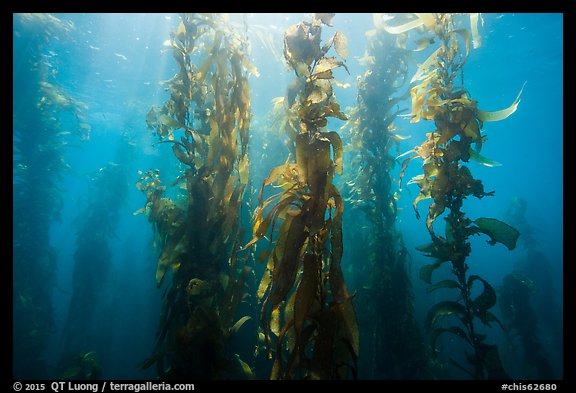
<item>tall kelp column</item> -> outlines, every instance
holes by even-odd
[[[502,367],[497,346],[486,342],[487,335],[482,333],[477,321],[488,327],[502,324],[490,310],[496,305],[497,297],[495,290],[485,279],[475,274],[468,274],[469,267],[466,261],[471,252],[470,236],[482,233],[490,237],[489,244],[503,243],[509,249],[515,248],[519,232],[512,227],[494,218],[468,218],[462,208],[464,200],[471,195],[477,198],[492,196],[495,192],[485,192],[481,180],[474,179],[470,170],[466,165],[471,159],[492,167],[494,163],[479,154],[486,137],[481,131],[485,122],[503,120],[516,110],[520,95],[509,108],[494,112],[481,111],[464,86],[463,69],[472,43],[475,48],[480,44],[478,32],[479,14],[470,14],[471,31],[458,25],[458,16],[450,14],[414,14],[411,20],[398,24],[396,20],[381,23],[390,33],[400,34],[415,28],[423,29],[428,36],[428,43],[440,43],[439,47],[421,64],[410,82],[415,83],[411,90],[412,102],[411,123],[422,120],[434,120],[435,129],[426,135],[426,141],[409,152],[410,156],[404,160],[402,173],[410,161],[418,157],[423,159],[423,174],[416,176],[409,181],[418,185],[421,191],[414,201],[414,208],[418,217],[417,205],[421,200],[432,199],[425,222],[433,243],[417,248],[436,261],[421,268],[420,277],[430,285],[433,272],[446,262],[450,262],[454,279],[445,279],[429,286],[429,292],[442,288],[450,288],[458,291],[458,299],[439,302],[429,310],[425,324],[430,333],[434,351],[439,337],[446,332],[469,344],[472,351],[465,351],[465,358],[473,369],[466,368],[457,360],[450,358],[451,363],[475,379],[506,378],[506,373]],[[442,237],[434,231],[434,221],[445,213],[445,233]],[[440,322],[452,316],[460,323],[449,327],[440,326]],[[480,284],[482,289],[474,288]]]
[[[144,368],[156,363],[160,377],[166,379],[210,379],[243,378],[242,369],[249,373],[249,367],[226,350],[227,339],[250,318],[244,317],[235,323],[236,310],[243,297],[245,280],[250,270],[239,253],[242,243],[239,225],[239,214],[249,173],[248,150],[250,118],[250,91],[247,78],[248,72],[256,72],[245,52],[245,41],[230,28],[223,14],[183,14],[178,29],[166,43],[178,65],[178,73],[166,83],[171,96],[161,108],[153,107],[145,118],[148,126],[163,144],[169,144],[183,172],[172,184],[181,193],[170,198],[157,170],[146,171],[137,183],[137,187],[146,193],[147,201],[142,211],[153,225],[161,251],[157,264],[156,279],[160,287],[171,269],[171,282],[165,292],[155,354],[145,362]]]
[[[15,378],[51,378],[47,371],[43,353],[49,336],[53,332],[52,307],[52,294],[56,264],[56,255],[50,244],[49,235],[50,222],[58,218],[63,204],[59,184],[67,165],[64,159],[65,146],[76,137],[87,138],[90,130],[83,117],[84,105],[72,98],[57,82],[57,67],[49,53],[50,45],[58,39],[65,39],[74,26],[48,14],[14,14],[13,143],[13,326],[13,374]]]
[[[362,282],[358,285],[357,308],[362,339],[360,364],[364,378],[377,379],[414,379],[427,377],[427,350],[415,319],[411,281],[407,269],[407,252],[402,235],[395,227],[397,212],[396,204],[398,196],[392,172],[396,164],[394,150],[403,136],[394,132],[396,128],[394,123],[399,114],[408,110],[402,107],[409,91],[407,81],[410,51],[405,48],[397,37],[389,34],[379,24],[380,15],[374,14],[376,28],[366,32],[367,47],[361,62],[367,69],[358,81],[356,106],[351,110],[348,123],[343,127],[350,133],[351,145],[350,154],[354,156],[346,175],[345,187],[349,188],[348,199],[356,216],[352,230],[360,231],[361,240],[353,256],[363,255],[367,262],[360,263],[354,273]],[[357,221],[363,214],[369,225],[365,227]]]
[[[288,158],[286,163],[273,169],[263,183],[257,208],[254,214],[253,239],[248,245],[255,243],[270,231],[268,247],[259,254],[260,261],[268,263],[258,291],[258,297],[262,299],[261,318],[269,357],[272,358],[272,345],[276,348],[271,379],[341,379],[355,377],[359,343],[358,328],[351,296],[346,288],[340,264],[343,250],[342,237],[343,200],[333,181],[334,173],[342,173],[342,144],[338,133],[325,130],[329,116],[347,120],[336,101],[332,87],[334,81],[333,70],[345,66],[343,61],[326,55],[333,46],[339,58],[345,60],[347,56],[347,39],[338,31],[325,44],[321,46],[321,25],[331,23],[332,14],[316,14],[311,22],[302,22],[288,28],[284,36],[284,53],[286,60],[297,76],[284,101],[288,114],[284,124],[296,152],[295,163]],[[271,185],[282,190],[263,201],[263,195],[266,187]]]
[[[130,160],[133,147],[127,140],[120,140],[115,160],[96,170],[90,177],[84,207],[77,216],[76,247],[72,277],[72,294],[63,333],[62,349],[57,377],[61,379],[98,379],[100,371],[99,349],[105,347],[112,332],[106,332],[106,324],[100,320],[100,316],[109,313],[104,294],[109,290],[113,256],[110,243],[116,232],[122,208],[126,201],[128,190],[128,180],[125,166]]]

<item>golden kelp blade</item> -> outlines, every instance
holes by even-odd
[[[470,20],[472,36],[472,40],[473,48],[475,49],[480,47],[481,45],[481,38],[478,31],[478,20],[480,20],[483,26],[483,20],[480,15],[479,13],[471,13],[470,16]]]
[[[417,71],[413,77],[411,78],[410,83],[412,83],[415,81],[424,79],[428,76],[427,72],[428,70],[431,66],[437,59],[439,52],[442,48],[443,47],[439,47],[436,51],[433,52],[425,62],[421,65],[419,67]]]
[[[346,36],[340,32],[336,32],[334,36],[334,47],[337,54],[344,60],[346,60],[348,56],[349,52],[348,51],[348,42]]]
[[[391,34],[400,34],[421,26],[425,23],[420,17],[414,20],[398,26],[392,26],[388,25],[386,21],[383,21],[377,25],[381,26],[386,31]]]
[[[470,34],[468,30],[466,29],[460,29],[452,31],[452,33],[456,33],[460,35],[463,39],[465,41],[465,45],[466,49],[465,58],[467,58],[469,54],[470,46]]]
[[[505,119],[515,112],[519,104],[521,95],[525,86],[527,82],[524,83],[517,97],[511,106],[505,109],[491,112],[478,109],[477,111],[478,115],[478,119],[484,122],[499,121]]]

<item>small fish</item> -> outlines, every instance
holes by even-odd
[[[125,55],[118,53],[114,53],[114,55],[124,60],[128,60],[128,59]]]
[[[96,47],[92,45],[89,45],[89,48],[94,50],[98,51],[101,49],[98,47]]]

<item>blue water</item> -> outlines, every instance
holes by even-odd
[[[156,376],[154,368],[142,371],[138,366],[153,352],[163,289],[157,289],[154,277],[157,253],[152,246],[152,228],[143,215],[132,215],[145,204],[145,197],[135,186],[139,171],[159,167],[165,179],[174,179],[177,173],[168,144],[152,145],[155,141],[146,128],[145,117],[151,105],[162,105],[168,97],[161,82],[171,78],[178,69],[170,53],[164,53],[162,44],[179,23],[178,14],[54,14],[62,20],[73,22],[74,27],[65,37],[48,39],[41,55],[54,67],[52,81],[73,98],[86,104],[86,122],[91,126],[90,139],[70,138],[68,145],[61,150],[67,166],[56,181],[62,204],[58,217],[51,217],[49,224],[49,243],[57,255],[51,294],[53,325],[42,354],[46,360],[46,370],[35,375],[33,370],[14,369],[14,376],[55,377],[62,372],[59,365],[72,293],[77,235],[82,223],[78,218],[86,210],[98,174],[111,163],[119,165],[118,149],[129,139],[133,148],[129,159],[121,163],[127,177],[121,185],[126,197],[110,200],[119,217],[108,241],[110,251],[107,276],[97,287],[98,304],[92,326],[102,369],[100,377],[104,379],[151,379]],[[481,154],[501,163],[499,167],[485,167],[473,162],[469,165],[474,177],[482,180],[486,191],[496,190],[494,197],[465,199],[464,208],[469,217],[494,217],[504,220],[513,198],[523,198],[527,203],[526,220],[533,230],[537,248],[545,254],[544,265],[554,292],[535,294],[562,307],[563,243],[563,14],[483,14],[484,25],[480,27],[482,46],[472,50],[465,66],[465,85],[481,109],[490,111],[508,107],[515,99],[523,84],[527,82],[517,111],[505,121],[484,124],[483,133],[488,137]],[[282,36],[289,26],[309,18],[307,14],[232,14],[232,20],[241,23],[247,21],[252,60],[260,72],[260,78],[251,77],[253,126],[251,143],[255,146],[275,138],[265,134],[276,132],[263,126],[272,107],[271,100],[284,94],[293,76],[282,61]],[[417,277],[420,266],[431,262],[414,248],[430,241],[424,220],[428,203],[420,203],[421,220],[416,220],[411,201],[419,194],[417,185],[406,185],[406,181],[422,171],[417,159],[408,167],[400,197],[397,224],[411,256],[411,271],[416,319],[422,323],[429,307],[445,295],[427,295],[425,284]],[[365,33],[372,25],[371,14],[337,14],[331,27],[324,27],[323,38],[341,30],[349,41],[348,75],[343,69],[335,72],[336,79],[351,86],[346,89],[336,88],[336,96],[343,109],[356,103],[356,78],[366,70],[357,60],[364,55]],[[515,251],[509,251],[502,245],[490,246],[483,235],[471,238],[473,252],[468,260],[471,274],[479,274],[498,288],[527,248],[521,242]],[[16,104],[37,93],[32,82],[20,78],[20,69],[27,67],[29,29],[14,15],[14,96]],[[398,132],[412,137],[400,143],[397,154],[401,154],[422,143],[433,125],[423,121],[414,125],[405,119],[397,122]],[[286,161],[287,149],[276,145],[262,162],[254,163],[254,184],[259,185],[271,168]],[[558,331],[542,323],[538,334],[558,377],[562,377],[562,362],[552,336]],[[349,271],[362,262],[345,253],[344,270]],[[27,108],[15,105],[14,118],[25,117]],[[356,218],[345,213],[344,230],[354,225]],[[73,127],[74,118],[63,116],[62,129]],[[15,193],[14,216],[27,207],[19,203]],[[343,124],[332,118],[327,128],[336,130]],[[258,35],[267,37],[277,57],[264,44]],[[26,340],[15,325],[14,340]],[[425,54],[414,54],[414,62],[425,60]],[[501,335],[490,332],[495,341],[501,340]],[[13,264],[23,263],[15,253]],[[42,140],[29,140],[30,144],[40,144]],[[14,131],[15,141],[23,135]],[[18,174],[14,172],[15,191]]]

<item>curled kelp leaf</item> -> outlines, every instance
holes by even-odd
[[[431,330],[436,324],[440,319],[451,316],[455,316],[459,318],[464,318],[467,314],[465,307],[461,304],[457,302],[453,301],[443,301],[433,306],[429,311],[424,322],[426,329]]]
[[[450,333],[463,339],[470,344],[472,344],[471,340],[463,329],[457,326],[453,326],[448,328],[436,328],[432,330],[431,335],[431,345],[434,350],[433,354],[436,355],[437,341],[440,336],[444,333]]]
[[[435,263],[422,266],[419,272],[419,277],[424,281],[429,284],[431,284],[432,276],[433,272],[439,268],[443,263],[448,261],[448,254],[442,259],[438,259]],[[432,244],[422,246],[416,248],[420,251],[427,252],[431,253],[426,256],[435,256],[436,252]]]
[[[515,249],[517,241],[520,235],[519,231],[513,227],[497,219],[491,218],[478,218],[472,222],[477,226],[470,228],[474,231],[486,234],[490,237],[489,244],[494,245],[498,242],[506,246],[510,250]]]
[[[475,151],[474,149],[470,148],[469,150],[470,158],[475,161],[485,166],[492,167],[502,166],[502,164],[494,160],[489,159],[486,157]]]
[[[524,83],[517,97],[514,101],[508,108],[496,111],[485,111],[478,109],[477,112],[478,119],[485,122],[499,121],[505,119],[515,112],[520,102],[520,98],[524,88],[527,82]]]
[[[413,29],[419,27],[423,25],[423,20],[419,18],[416,19],[411,21],[403,24],[402,25],[394,26],[389,25],[386,21],[383,21],[381,25],[388,33],[393,34],[399,34],[404,33]]]
[[[476,281],[480,281],[483,285],[483,292],[475,298],[472,302],[474,313],[483,323],[490,327],[491,326],[490,322],[496,322],[501,325],[500,321],[490,312],[488,310],[496,305],[497,300],[496,291],[488,282],[478,275],[471,275],[468,279],[468,288],[472,288],[473,283]]]

